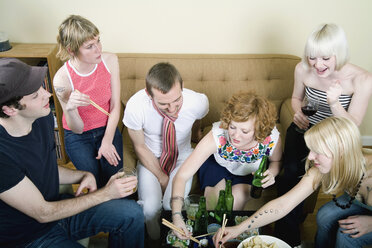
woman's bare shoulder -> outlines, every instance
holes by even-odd
[[[103,55],[102,56],[105,62],[108,63],[112,63],[116,61],[117,63],[118,58],[116,54],[114,53],[105,52],[101,54]]]
[[[353,82],[358,85],[372,84],[372,73],[360,67],[349,63],[344,66],[345,74],[346,76],[352,78]]]

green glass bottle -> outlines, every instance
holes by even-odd
[[[226,213],[228,219],[232,219],[231,218],[234,202],[234,197],[232,193],[232,189],[231,180],[227,180],[226,182],[225,195]]]
[[[199,203],[199,207],[195,217],[196,218],[195,220],[194,233],[197,235],[199,235],[207,233],[208,221],[208,213],[206,209],[206,199],[203,195],[202,197],[201,195]]]
[[[259,167],[254,174],[251,190],[250,194],[252,198],[260,198],[262,193],[262,185],[261,180],[266,177],[262,174],[266,171],[267,167],[267,161],[268,157],[265,155],[264,155],[259,166]]]
[[[221,190],[220,189],[219,194],[218,202],[215,208],[215,217],[216,221],[220,224],[222,224],[223,216],[226,212],[225,194],[225,190]]]

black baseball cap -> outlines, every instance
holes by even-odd
[[[33,93],[37,91],[41,86],[44,80],[45,76],[47,72],[47,67],[43,66],[30,66],[23,62],[15,58],[0,58],[0,104],[1,104],[15,97],[28,95]]]

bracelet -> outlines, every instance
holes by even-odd
[[[180,201],[184,202],[184,198],[180,196],[174,196],[176,197],[171,197],[171,202],[178,200],[182,200]]]
[[[179,212],[176,212],[172,213],[172,217],[176,215],[180,215],[183,220],[183,216],[182,213],[178,211]]]

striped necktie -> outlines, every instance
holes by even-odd
[[[162,132],[162,152],[159,161],[161,167],[164,173],[166,173],[169,177],[169,175],[174,168],[176,164],[179,152],[178,150],[176,138],[176,131],[174,123],[176,121],[177,117],[176,118],[165,115],[156,105],[152,99],[153,106],[158,113],[163,117]],[[178,110],[177,115],[181,107],[181,105]]]

